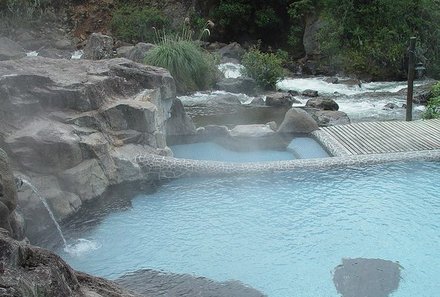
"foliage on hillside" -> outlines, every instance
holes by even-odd
[[[423,115],[423,118],[427,119],[440,118],[440,82],[436,82],[438,83],[434,85],[431,90],[431,95],[429,100],[425,111]]]
[[[184,25],[182,32],[177,34],[162,32],[157,32],[157,45],[146,54],[145,61],[147,64],[166,68],[171,74],[175,80],[178,93],[185,93],[194,91],[207,89],[213,85],[217,77],[218,71],[216,64],[216,60],[214,56],[201,48],[199,44],[200,38],[203,38],[203,32],[209,32],[205,28],[197,39],[193,39],[193,32]]]
[[[374,77],[381,79],[401,77],[405,77],[405,60],[409,37],[416,36],[418,40],[416,55],[418,60],[426,63],[430,75],[439,75],[440,65],[440,28],[438,21],[440,14],[440,2],[430,0],[376,0],[372,1],[352,0],[333,1],[329,0],[320,0],[315,4],[321,8],[323,17],[326,21],[326,26],[320,36],[320,42],[323,53],[328,57],[332,63],[338,63],[349,72],[368,73]]]

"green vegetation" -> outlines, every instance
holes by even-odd
[[[214,56],[201,48],[198,42],[203,35],[209,33],[208,29],[203,30],[198,39],[194,41],[192,35],[194,33],[185,26],[180,34],[168,34],[164,32],[157,34],[157,46],[148,52],[145,58],[145,63],[148,64],[165,68],[169,71],[175,80],[178,93],[184,93],[199,90],[203,90],[212,86],[216,79],[218,71],[216,65],[216,60]]]
[[[418,37],[417,59],[427,63],[428,74],[440,76],[440,54],[438,50],[440,46],[440,28],[437,21],[440,16],[440,2],[430,0],[376,0],[372,1],[352,0],[333,1],[329,0],[317,0],[315,4],[321,9],[321,15],[326,24],[319,37],[322,52],[328,57],[330,64],[339,63],[342,68],[351,73],[367,73],[378,79],[389,79],[404,78],[406,71],[405,59],[409,37],[414,36]]]
[[[266,53],[262,52],[257,48],[252,48],[242,57],[242,63],[244,67],[243,74],[252,78],[256,80],[257,84],[264,89],[274,89],[277,82],[279,80],[283,77],[283,67],[282,69],[283,58],[276,54],[270,53]],[[279,53],[284,56],[285,52]]]
[[[169,21],[162,12],[154,8],[144,7],[145,8],[129,5],[122,5],[113,12],[113,16],[111,22],[111,28],[116,37],[127,42],[154,42],[155,34],[154,27],[158,30],[166,27],[169,23]]]
[[[431,91],[431,95],[429,100],[425,111],[422,118],[427,119],[440,118],[440,82],[438,82],[432,87]]]

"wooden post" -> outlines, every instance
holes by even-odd
[[[412,121],[413,97],[413,90],[415,71],[415,51],[416,37],[411,37],[410,40],[409,53],[408,51],[409,56],[408,63],[408,82],[407,93],[406,114],[406,121]]]

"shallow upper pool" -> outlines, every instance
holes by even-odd
[[[231,162],[254,162],[277,161],[297,159],[322,158],[329,157],[328,153],[324,150],[318,142],[312,138],[308,137],[298,137],[293,139],[284,151],[276,150],[261,150],[239,151],[233,151],[213,142],[205,142],[186,144],[182,144],[170,146],[171,150],[173,151],[174,157],[181,158],[199,160],[207,160]]]
[[[332,272],[341,262],[342,258],[375,258],[399,262],[403,268],[399,287],[392,297],[435,296],[440,292],[440,260],[437,253],[440,242],[440,187],[438,183],[440,163],[401,163],[366,167],[343,168],[330,171],[301,172],[215,179],[186,179],[173,181],[162,186],[153,194],[136,196],[133,200],[131,208],[115,211],[105,217],[102,222],[83,231],[79,236],[86,238],[95,245],[73,254],[60,253],[74,268],[104,277],[115,278],[131,271],[146,268],[205,276],[220,281],[232,279],[241,281],[265,293],[270,297],[303,296],[339,296],[332,281]]]

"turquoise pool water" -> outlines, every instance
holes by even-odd
[[[316,140],[308,137],[299,137],[292,140],[288,146],[286,151],[268,150],[259,150],[242,152],[229,150],[218,144],[213,142],[202,142],[198,143],[174,145],[170,147],[173,151],[174,157],[199,160],[207,160],[231,162],[256,162],[275,161],[312,158],[320,158],[329,157],[328,153],[324,150]]]
[[[84,231],[80,236],[88,240],[84,245],[78,244],[76,253],[59,252],[74,268],[93,274],[114,279],[128,272],[146,268],[205,276],[220,281],[232,279],[241,281],[265,293],[270,297],[300,296],[304,297],[339,296],[332,281],[332,270],[341,263],[341,258],[376,258],[398,261],[403,268],[399,289],[391,295],[397,297],[423,296],[437,297],[440,291],[440,253],[440,163],[408,163],[403,164],[380,165],[363,168],[344,168],[324,171],[272,174],[257,176],[211,179],[191,179],[177,180],[161,186],[154,194],[134,196],[131,208],[115,211],[104,218],[102,222]]]

